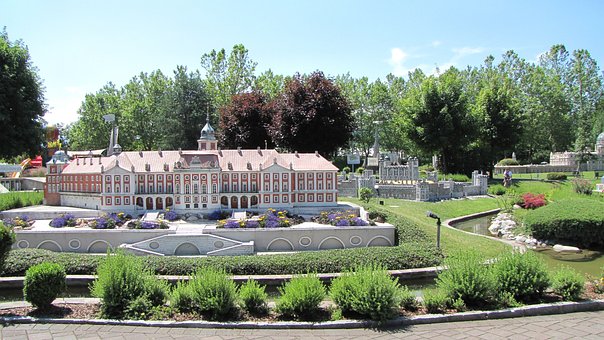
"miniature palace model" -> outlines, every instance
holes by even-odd
[[[250,149],[222,150],[218,148],[214,130],[208,122],[201,131],[201,136],[198,142],[198,150],[154,151],[136,151],[122,152],[121,147],[111,139],[108,156],[99,156],[91,153],[70,159],[65,152],[59,150],[47,164],[48,172],[44,192],[45,205],[80,207],[110,212],[122,211],[130,213],[141,214],[147,211],[173,210],[182,213],[202,213],[220,209],[245,210],[260,210],[270,208],[286,209],[294,211],[306,208],[327,208],[337,206],[337,167],[317,153],[280,153],[272,149]]]

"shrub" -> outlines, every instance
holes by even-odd
[[[224,212],[220,210],[214,210],[214,211],[210,213],[207,217],[207,219],[212,220],[219,220],[224,219],[229,217],[230,215],[227,211]]]
[[[42,204],[43,200],[43,192],[10,192],[0,194],[0,211],[3,211],[22,207]]]
[[[516,160],[511,158],[505,158],[501,160],[497,163],[497,165],[502,166],[512,166],[521,164]]]
[[[525,216],[524,223],[527,228],[531,231],[534,237],[545,240],[557,240],[585,247],[600,247],[604,246],[604,220],[602,217],[602,211],[604,211],[604,203],[593,200],[581,198],[572,198],[553,202],[542,208],[531,211]]]
[[[575,178],[571,181],[573,189],[576,193],[587,195],[591,195],[593,191],[593,185],[591,181],[585,179],[579,178]]]
[[[10,251],[12,246],[15,241],[15,234],[13,230],[7,226],[0,220],[0,270],[2,270],[4,266],[5,261]]]
[[[48,309],[59,295],[65,291],[66,287],[65,280],[66,276],[64,268],[58,264],[45,262],[40,264],[33,266],[27,270],[24,282],[23,294],[26,301],[30,302],[33,306],[42,309]]]
[[[374,220],[378,222],[382,223],[387,221],[387,213],[383,211],[371,210],[368,213],[368,215],[369,219]]]
[[[484,264],[485,259],[480,256],[477,252],[469,251],[470,252],[460,253],[447,259],[444,264],[449,268],[445,271],[439,273],[437,280],[437,287],[448,296],[451,300],[462,299],[467,306],[480,306],[491,301],[495,283],[489,267]]]
[[[347,166],[346,166],[342,169],[342,173],[343,172],[346,174],[351,172],[351,168]]]
[[[547,180],[565,180],[567,179],[567,175],[563,173],[548,173],[546,176]]]
[[[501,255],[493,266],[493,274],[498,286],[499,293],[507,292],[513,295],[514,299],[520,302],[528,302],[533,301],[541,297],[549,285],[549,276],[545,263],[537,257],[534,253],[530,252],[521,253],[516,251],[507,253]]]
[[[370,200],[373,196],[373,191],[369,188],[364,187],[359,190],[359,198],[362,202],[369,203]]]
[[[394,308],[398,306],[400,302],[398,279],[393,279],[387,271],[381,266],[375,265],[359,266],[352,272],[348,272],[337,278],[331,283],[330,294],[334,302],[341,308],[343,312],[354,312],[367,317],[373,320],[386,320],[394,315]]]
[[[503,185],[499,184],[495,185],[493,185],[489,186],[488,191],[489,194],[500,196],[505,194],[506,193],[506,189]]]
[[[305,318],[312,316],[319,308],[319,304],[322,302],[326,295],[326,291],[325,287],[321,282],[316,274],[305,274],[307,275],[295,276],[291,280],[278,289],[281,295],[277,301],[276,306],[276,311],[286,316]]]
[[[184,313],[188,313],[193,311],[193,293],[191,288],[188,284],[188,282],[183,281],[179,281],[171,292],[170,297],[170,305],[179,311]]]
[[[267,300],[268,296],[265,290],[265,286],[261,286],[258,282],[254,280],[248,279],[239,289],[238,293],[240,301],[240,307],[245,310],[251,313],[262,313],[267,311]]]
[[[364,174],[363,173],[365,169],[363,167],[359,167],[356,169],[356,173],[360,174]]]
[[[91,291],[93,296],[101,299],[101,316],[109,318],[122,318],[130,313],[137,313],[139,310],[133,307],[141,304],[146,301],[139,300],[136,304],[131,305],[134,301],[144,295],[154,307],[163,304],[167,295],[167,287],[165,282],[159,282],[150,270],[146,269],[141,258],[131,255],[127,255],[122,252],[118,252],[114,254],[108,254],[104,261],[99,264],[97,271],[97,279],[93,282]]]
[[[424,290],[423,295],[423,303],[429,313],[441,313],[446,310],[449,303],[450,299],[447,293],[439,289],[433,289],[431,290]]]
[[[585,281],[582,275],[569,268],[565,267],[558,270],[552,276],[552,284],[551,286],[554,292],[559,295],[565,300],[575,301],[579,299],[584,290]]]
[[[432,243],[426,243],[422,241],[426,234],[419,230],[414,229],[415,223],[405,225],[401,224],[397,232],[401,245],[394,247],[368,247],[285,254],[276,254],[260,256],[221,256],[199,257],[194,258],[169,256],[161,257],[141,257],[142,261],[155,273],[159,275],[188,275],[200,267],[209,266],[222,269],[234,275],[259,275],[305,273],[309,271],[324,273],[340,272],[358,265],[373,263],[381,263],[389,269],[403,269],[436,266],[441,264],[442,252]],[[8,253],[2,276],[22,276],[29,266],[45,261],[59,263],[64,265],[68,274],[82,274],[93,275],[104,258],[93,254],[65,253],[58,253],[41,249],[13,249]]]
[[[195,272],[188,284],[190,286],[190,290],[192,301],[192,310],[198,313],[207,315],[211,318],[216,319],[221,319],[225,317],[234,309],[237,298],[236,287],[234,281],[229,278],[224,270],[221,270],[210,267],[204,267]]]
[[[544,194],[538,194],[526,193],[522,195],[522,202],[521,206],[526,209],[535,209],[543,206],[547,204]]]
[[[406,286],[401,286],[398,293],[399,293],[399,299],[400,301],[399,306],[406,310],[411,311],[413,311],[417,309],[417,300],[415,294]]]
[[[451,179],[455,182],[468,182],[471,180],[470,179],[467,175],[463,174],[443,174],[439,175],[439,177],[440,180],[447,180]]]

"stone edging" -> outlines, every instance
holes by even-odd
[[[449,314],[433,314],[410,317],[401,317],[381,323],[367,320],[349,320],[318,322],[300,322],[296,321],[286,322],[223,322],[201,321],[159,321],[125,320],[83,319],[39,318],[27,317],[0,317],[0,321],[4,324],[30,324],[34,323],[59,324],[119,325],[128,326],[162,327],[209,328],[254,329],[341,329],[387,327],[393,327],[409,325],[422,324],[500,319],[530,316],[545,315],[604,310],[604,300],[594,300],[581,302],[562,302],[550,304],[543,304],[493,311],[477,311]]]
[[[470,232],[462,230],[456,228],[451,225],[457,222],[460,222],[479,217],[481,217],[497,213],[501,211],[501,209],[495,209],[487,211],[472,214],[454,218],[449,219],[444,221],[443,225],[448,228],[464,233],[471,235],[482,237],[492,240],[498,241],[519,249],[522,251],[526,250],[526,246],[519,244],[512,240],[508,240],[492,236],[477,234]]]

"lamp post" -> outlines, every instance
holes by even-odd
[[[434,213],[430,211],[426,211],[426,216],[434,219],[437,219],[437,248],[441,249],[440,248],[440,244],[441,226],[441,221],[439,216]]]

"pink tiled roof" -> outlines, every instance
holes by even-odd
[[[243,149],[239,150],[180,151],[161,151],[123,152],[116,156],[96,158],[82,158],[70,162],[63,172],[65,174],[92,173],[101,173],[101,164],[105,172],[117,166],[130,172],[133,166],[136,173],[153,172],[165,172],[164,167],[167,163],[167,171],[174,171],[174,165],[179,162],[185,168],[189,168],[194,157],[198,157],[203,167],[211,166],[213,162],[217,162],[222,171],[235,171],[239,172],[250,171],[259,171],[261,163],[263,170],[275,163],[287,169],[291,167],[296,171],[310,171],[314,170],[325,171],[337,171],[337,168],[323,157],[314,153],[298,153],[280,154],[274,149],[263,150],[255,149]],[[145,169],[149,163],[149,170]]]

